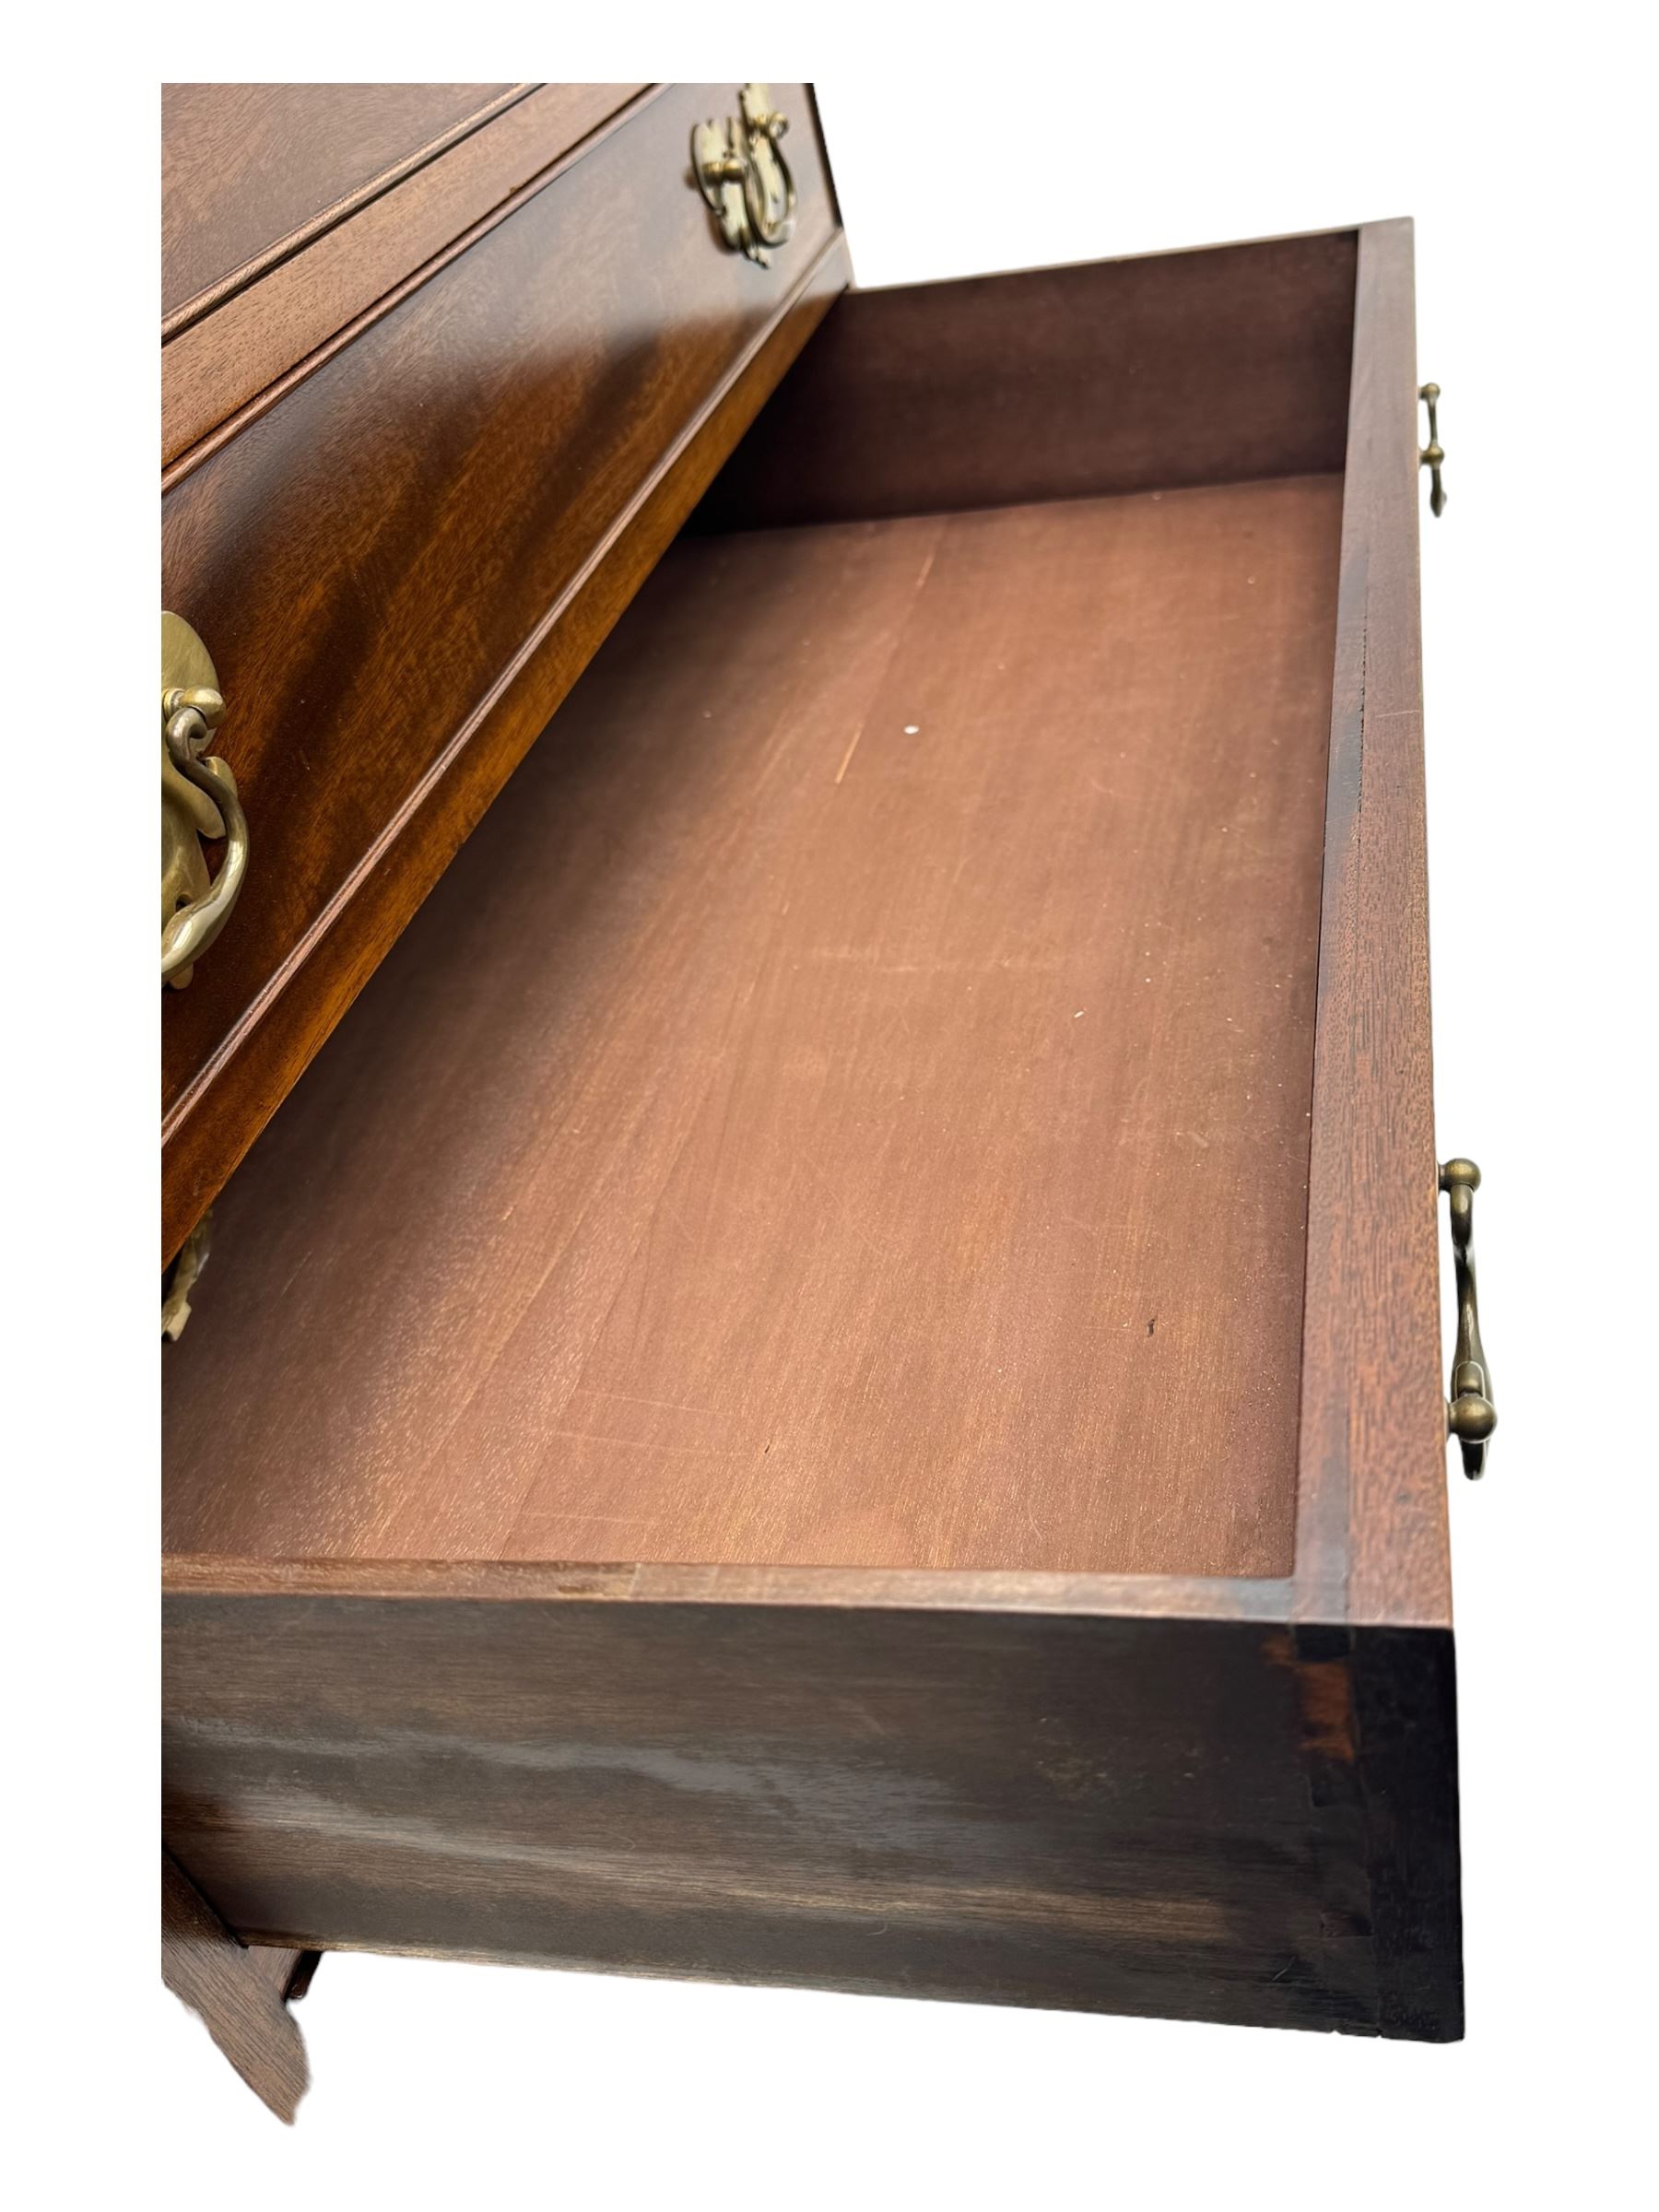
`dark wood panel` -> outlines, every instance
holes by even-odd
[[[269,1940],[1446,2039],[1461,2032],[1454,1836],[1448,1825],[1449,1638],[1430,1632],[1359,1641],[1344,1630],[1045,1616],[479,1597],[467,1598],[173,1594],[166,1606],[167,1832],[243,1932]],[[1413,1788],[1371,1801],[1405,1746]]]
[[[162,460],[170,463],[347,326],[555,162],[574,158],[577,147],[646,88],[636,85],[538,86],[430,159],[350,210],[261,275],[173,332],[162,356]]]
[[[1310,1190],[1297,1571],[1306,1610],[1356,1619],[1450,1624],[1451,1605],[1429,975],[1418,543],[1418,499],[1412,225],[1405,221],[1367,226],[1361,233],[1325,837]]]
[[[254,851],[234,924],[163,1010],[165,1248],[176,1246],[552,709],[841,282],[845,270],[811,139],[795,148],[803,206],[798,238],[768,271],[722,250],[688,174],[688,122],[725,93],[692,86],[667,92],[176,482],[163,508],[164,599],[207,640],[230,705],[221,746],[241,781]]]
[[[845,295],[715,486],[697,518],[703,528],[745,527],[929,512],[1342,469],[1345,447],[1356,267],[1355,233],[1345,232]]]
[[[162,317],[176,321],[240,274],[250,272],[393,181],[532,88],[514,84],[178,84],[162,86]]]
[[[304,2042],[287,2004],[298,1980],[308,1984],[312,1955],[291,1947],[250,1948],[238,1939],[165,1851],[161,1859],[162,1916],[161,1962],[164,1983],[197,2015],[232,2066],[276,2115],[290,2124],[310,2080]]]
[[[684,543],[666,561],[533,759],[220,1206],[212,1280],[167,1369],[168,1540],[172,1548],[285,1556],[478,1557],[1282,1576],[1290,1568],[1314,965],[1340,484],[1319,478]]]

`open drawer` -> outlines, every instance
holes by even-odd
[[[394,1950],[1450,2039],[1462,2031],[1454,1727],[1437,1294],[1417,597],[1418,441],[1409,224],[841,300],[561,711],[254,1148],[218,1206],[213,1265],[165,1373],[166,1840],[182,1868],[251,1945]]]

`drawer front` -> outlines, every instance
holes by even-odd
[[[164,1176],[169,1250],[182,1238],[554,707],[847,275],[807,88],[774,87],[800,199],[794,237],[764,267],[726,248],[691,179],[688,150],[693,123],[735,109],[733,87],[667,88],[543,190],[532,191],[331,358],[175,472],[163,501],[163,600],[203,635],[229,705],[218,747],[236,774],[251,827],[252,860],[238,912],[189,985],[164,1004]]]
[[[191,316],[324,225],[380,192],[521,99],[530,88],[502,81],[491,84],[174,84],[162,87],[163,182],[161,302],[164,330]]]
[[[267,239],[272,219],[263,217],[244,159],[205,165],[201,156],[222,148],[231,117],[249,108],[257,124],[250,138],[269,164],[272,130],[296,103],[311,127],[288,142],[287,192],[273,204],[297,225],[162,320],[162,466],[170,465],[366,316],[372,318],[393,293],[534,182],[543,187],[590,151],[594,135],[623,124],[652,88],[624,83],[506,88],[482,111],[331,203],[322,195],[361,165],[322,159],[317,124],[361,102],[383,126],[389,95],[443,91],[443,87],[176,87],[164,128],[168,218],[194,253],[199,239]],[[173,272],[164,256],[164,302]]]
[[[909,1603],[853,1573],[475,1566],[230,1563],[175,1563],[163,1609],[164,1831],[169,1850],[238,1934],[291,1948],[359,1948],[1448,2041],[1461,2034],[1450,1637],[1435,1630],[1341,1632],[1249,1620],[1066,1611],[1122,1602],[1134,1581],[989,1578],[907,1578]]]

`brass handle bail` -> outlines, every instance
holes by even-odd
[[[195,960],[221,932],[239,897],[246,871],[250,837],[233,774],[228,763],[206,749],[226,709],[210,657],[196,632],[178,616],[162,614],[162,759],[161,979],[176,990],[189,984]],[[209,878],[201,842],[224,839],[225,853],[217,877]]]
[[[1478,1480],[1486,1471],[1488,1443],[1497,1425],[1497,1413],[1491,1398],[1491,1380],[1481,1338],[1473,1242],[1473,1197],[1481,1182],[1479,1168],[1469,1159],[1459,1157],[1447,1161],[1439,1168],[1439,1188],[1448,1195],[1456,1285],[1457,1324],[1447,1409],[1447,1433],[1458,1440],[1465,1477]]]
[[[1447,502],[1441,471],[1446,457],[1438,437],[1437,408],[1441,388],[1431,381],[1419,387],[1418,399],[1427,406],[1429,424],[1429,444],[1419,449],[1419,468],[1426,466],[1430,470],[1430,510],[1437,519],[1442,514]]]
[[[690,135],[693,175],[704,200],[717,217],[724,243],[761,266],[769,265],[768,253],[786,243],[793,234],[796,210],[796,187],[778,144],[789,127],[787,117],[772,109],[767,86],[751,82],[739,89],[739,118],[697,124]]]

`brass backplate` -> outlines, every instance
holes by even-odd
[[[779,143],[789,128],[786,116],[772,110],[767,86],[752,82],[739,88],[739,116],[701,123],[693,127],[690,145],[693,177],[708,206],[714,212],[724,244],[764,268],[769,265],[769,253],[785,244],[794,233],[796,204],[795,187]]]

